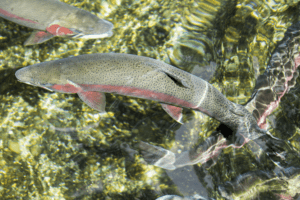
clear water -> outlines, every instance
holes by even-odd
[[[156,58],[199,76],[216,67],[215,75],[205,75],[207,79],[230,100],[239,104],[245,104],[252,94],[257,76],[263,73],[278,42],[282,39],[287,28],[294,22],[298,21],[299,2],[256,1],[136,1],[64,0],[65,3],[82,8],[114,24],[114,35],[109,38],[87,40],[75,40],[57,37],[39,45],[27,46],[22,45],[33,30],[0,18],[0,96],[1,100],[0,113],[0,194],[2,199],[182,199],[300,199],[299,171],[299,81],[283,98],[278,108],[267,119],[269,132],[285,142],[271,144],[265,151],[252,141],[239,148],[232,146],[222,146],[222,137],[216,145],[212,137],[218,135],[219,122],[203,114],[184,109],[183,124],[179,124],[170,117],[157,102],[117,95],[107,94],[106,114],[100,114],[81,101],[76,94],[52,93],[46,90],[18,82],[13,74],[18,69],[36,63],[85,54],[114,52],[141,55]],[[222,128],[224,134],[228,137],[228,130]],[[200,151],[205,146],[207,151]]]

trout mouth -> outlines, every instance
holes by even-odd
[[[39,87],[40,87],[49,91],[53,92],[53,90],[48,87],[53,85],[51,84],[44,84],[46,85],[40,84],[35,84],[31,82],[25,82],[18,79],[18,81],[32,86]]]
[[[42,88],[47,90],[51,92],[55,92],[47,87],[42,87]]]
[[[19,80],[20,82],[33,86],[38,86],[30,82],[23,82]]]
[[[32,86],[39,87],[40,87],[49,91],[53,92],[53,90],[48,87],[52,87],[52,84],[44,84],[36,83],[38,84],[31,82],[27,81],[23,81],[17,77],[17,79],[19,82],[27,84]]]
[[[113,33],[112,31],[108,31],[108,32],[100,34],[87,34],[87,35],[81,32],[70,37],[73,37],[71,38],[82,39],[96,39],[110,37],[114,34]]]
[[[82,29],[68,28],[73,32],[72,35],[70,37],[74,38],[85,39],[96,39],[101,38],[110,37],[114,34],[113,33],[112,31],[114,27],[112,23],[108,21],[100,19],[97,24],[99,25],[95,27],[94,26],[86,27]]]
[[[53,92],[52,88],[51,90],[50,88],[54,85],[52,84],[42,84],[38,82],[39,83],[27,83],[29,82],[25,83],[33,86],[35,86],[40,87],[49,91]]]

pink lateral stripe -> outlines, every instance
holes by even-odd
[[[196,108],[196,106],[186,101],[167,94],[162,93],[149,90],[145,89],[138,88],[126,86],[122,86],[102,85],[98,85],[80,84],[80,85],[84,91],[97,91],[101,92],[114,93],[127,96],[131,96],[141,98],[153,100],[163,102],[169,103],[182,106],[185,107],[192,108]]]
[[[83,89],[79,87],[79,88],[74,86],[74,85],[69,84],[61,85],[56,84],[54,85],[50,88],[58,92],[67,93],[74,93],[83,92]]]
[[[95,91],[109,93],[114,93],[126,96],[130,96],[139,98],[148,99],[164,103],[168,103],[177,105],[181,107],[184,107],[189,108],[203,112],[212,117],[214,117],[211,113],[206,110],[202,108],[192,104],[187,101],[180,99],[170,95],[159,92],[157,92],[150,90],[132,87],[126,86],[101,85],[79,84],[80,87],[77,87],[71,84],[67,84],[65,85],[54,85],[50,88],[52,89],[59,92],[66,93],[74,93],[91,91]]]
[[[65,84],[67,85],[54,85],[50,88],[59,92],[68,93],[74,93],[91,91],[95,91],[109,93],[114,93],[127,96],[131,96],[141,98],[153,100],[163,102],[174,104],[189,108],[193,108],[196,109],[196,106],[186,101],[167,94],[162,93],[144,89],[131,87],[127,86],[121,86],[103,85],[99,85],[79,84],[80,88],[70,84]]]
[[[5,16],[12,18],[14,18],[20,20],[25,21],[36,24],[40,24],[39,23],[28,19],[26,19],[22,17],[20,17],[9,12],[5,10],[1,9],[0,8],[0,13],[4,15]]]

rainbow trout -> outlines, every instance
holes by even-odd
[[[277,108],[282,98],[289,90],[295,86],[299,74],[297,70],[300,64],[299,48],[300,44],[300,22],[298,22],[288,28],[283,39],[278,44],[271,57],[265,72],[257,78],[256,85],[252,95],[245,107],[247,109],[252,113],[257,122],[260,127],[265,129],[267,128],[266,117],[271,114],[273,110]],[[197,163],[203,164],[212,159],[215,160],[221,151],[221,150],[230,146],[233,148],[240,148],[232,144],[228,143],[220,133],[216,132],[198,145],[196,145],[190,150],[177,154],[157,146],[154,146],[145,142],[140,142],[139,147],[145,152],[144,159],[148,162],[154,165],[162,168],[171,170],[188,165],[193,165]],[[254,143],[258,144],[268,155],[275,155],[281,159],[279,163],[277,159],[276,165],[288,166],[290,165],[283,162],[287,159],[284,155],[288,155],[287,150],[292,155],[293,153],[284,141],[273,137],[267,131],[265,136],[257,139],[252,144],[252,152],[256,147],[259,151],[253,152],[259,158],[261,153]],[[230,184],[231,186],[235,185],[232,190],[237,187],[242,182],[240,182]],[[259,178],[253,174],[251,178]],[[286,151],[283,155],[283,149]],[[244,178],[242,174],[241,179]],[[248,186],[243,187],[248,188]]]
[[[300,22],[298,22],[289,27],[286,32],[284,37],[278,44],[276,49],[272,54],[270,61],[265,72],[257,78],[256,85],[252,96],[249,100],[246,105],[246,109],[250,111],[256,119],[259,126],[265,129],[267,128],[266,117],[271,114],[273,110],[277,108],[284,94],[288,93],[290,89],[295,86],[297,77],[299,76],[297,69],[300,64],[299,48],[300,46]]]
[[[258,136],[249,134],[256,131],[261,132],[262,130],[258,128],[255,118],[241,105],[231,102],[215,88],[210,84],[202,79],[191,74],[155,59],[135,55],[111,53],[106,53],[102,54],[90,54],[53,61],[45,62],[26,67],[17,71],[15,75],[19,81],[35,86],[38,86],[52,91],[64,93],[77,93],[82,100],[92,108],[101,112],[105,112],[105,95],[102,93],[113,93],[157,101],[161,103],[165,111],[172,117],[180,123],[182,116],[181,112],[183,107],[202,112],[222,122],[228,126],[233,130],[238,130],[245,137],[251,139]]]
[[[25,45],[30,45],[42,43],[56,36],[61,36],[75,38],[91,39],[108,37],[112,36],[113,25],[108,21],[101,19],[87,11],[74,7],[56,0],[0,0],[0,16],[8,20],[35,30],[25,43]]]

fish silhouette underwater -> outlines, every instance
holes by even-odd
[[[41,87],[52,91],[64,93],[77,93],[82,100],[92,108],[105,113],[105,93],[112,93],[152,100],[160,102],[165,111],[179,123],[182,119],[182,108],[187,108],[202,112],[216,119],[225,124],[233,130],[239,130],[241,143],[243,143],[245,138],[253,139],[266,132],[259,128],[254,117],[241,105],[236,104],[230,101],[209,83],[198,77],[158,60],[146,57],[134,55],[113,53],[105,53],[103,54],[90,54],[41,63],[26,67],[18,70],[15,75],[19,81],[35,86]]]
[[[75,38],[92,39],[108,37],[112,36],[113,24],[105,20],[101,19],[87,11],[77,8],[56,0],[0,0],[0,16],[8,20],[35,30],[25,42],[24,45],[32,45],[44,42],[56,36]]]

